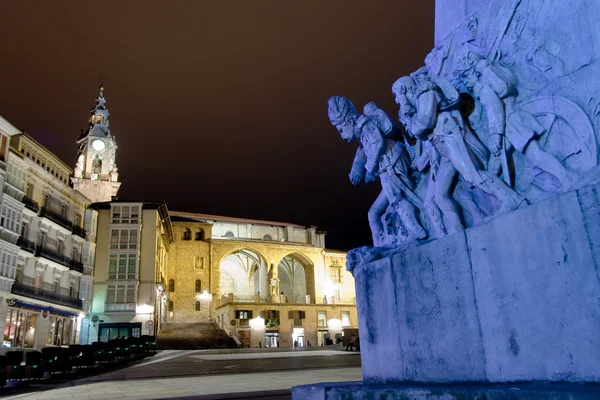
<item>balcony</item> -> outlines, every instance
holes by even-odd
[[[39,288],[16,281],[12,285],[11,293],[28,297],[44,301],[48,301],[53,303],[78,309],[83,309],[82,299],[76,298],[59,294],[52,291]]]
[[[27,251],[33,254],[34,254],[36,250],[36,246],[35,243],[22,237],[19,237],[17,241],[17,245],[23,250]]]
[[[70,269],[72,270],[83,274],[84,270],[84,265],[80,261],[74,260],[70,260]]]
[[[45,217],[66,229],[70,231],[72,230],[73,225],[71,221],[59,214],[44,207],[45,208],[42,208],[40,216]]]
[[[77,225],[73,225],[72,232],[73,234],[78,236],[84,239],[86,239],[86,230]]]
[[[71,268],[71,259],[57,251],[42,246],[38,246],[35,255],[38,256],[43,257],[47,259],[70,268]]]
[[[135,312],[136,308],[136,304],[134,303],[106,303],[105,306],[105,312]]]
[[[38,203],[31,198],[27,196],[24,196],[22,199],[22,203],[24,204],[26,208],[36,213],[38,213],[39,209],[39,207]]]

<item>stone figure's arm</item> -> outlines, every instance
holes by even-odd
[[[431,158],[431,154],[428,148],[424,148],[421,154],[417,159],[416,162],[416,166],[419,172],[423,172],[430,164]]]
[[[365,168],[367,161],[366,155],[362,146],[359,146],[353,161],[351,170],[349,176],[350,180],[353,185],[357,185],[361,183],[365,180],[365,172],[366,172]]]
[[[484,107],[488,122],[488,129],[490,137],[489,147],[491,152],[497,154],[501,149],[501,138],[505,131],[506,116],[505,115],[504,104],[500,98],[492,88],[487,85],[482,85],[482,87],[479,96],[481,103]]]
[[[417,102],[417,113],[412,122],[412,130],[413,135],[422,140],[427,140],[428,135],[432,132],[436,124],[438,104],[436,94],[434,90],[427,90],[419,95]]]
[[[371,148],[369,153],[373,154],[373,158],[368,156],[366,166],[367,173],[373,175],[377,175],[379,162],[384,154],[385,154],[387,142],[382,133],[374,122],[369,122],[363,129],[363,133],[366,137],[368,145]]]

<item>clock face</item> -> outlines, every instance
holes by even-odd
[[[94,139],[91,144],[93,149],[99,152],[103,151],[104,150],[106,146],[104,142],[104,141],[98,139]]]

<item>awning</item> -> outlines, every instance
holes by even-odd
[[[17,306],[32,309],[34,310],[47,311],[51,314],[59,315],[63,316],[72,317],[78,317],[79,315],[78,313],[74,313],[53,308],[54,307],[49,307],[38,305],[26,303],[18,300],[13,300],[15,306]]]

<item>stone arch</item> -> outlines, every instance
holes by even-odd
[[[198,228],[195,234],[195,240],[198,241],[204,241],[205,239],[205,233],[204,229],[200,228]]]
[[[290,252],[282,257],[277,264],[277,268],[279,280],[280,290],[287,298],[288,302],[293,303],[306,303],[306,295],[310,295],[311,302],[315,302],[314,264],[308,257],[301,253],[297,252]]]
[[[220,277],[220,291],[221,295],[233,294],[234,298],[241,300],[253,299],[258,292],[267,293],[267,285],[266,278],[268,270],[266,258],[259,252],[253,249],[245,247],[242,247],[231,251],[221,258],[219,263]]]

